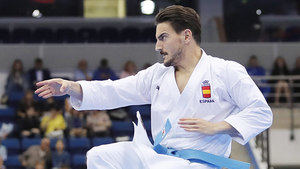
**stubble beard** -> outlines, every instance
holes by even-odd
[[[166,63],[165,61],[164,66],[168,67],[171,66],[176,66],[176,62],[178,62],[178,61],[182,56],[182,48],[179,48],[176,52],[176,53],[171,56],[171,60],[170,58]]]

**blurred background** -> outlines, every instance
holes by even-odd
[[[76,0],[0,0],[0,94],[1,98],[0,115],[0,168],[15,169],[44,169],[78,169],[85,168],[85,154],[88,149],[94,146],[132,139],[133,129],[131,121],[136,121],[135,114],[138,109],[141,113],[151,140],[150,105],[133,106],[107,111],[85,111],[79,112],[71,108],[68,96],[56,97],[45,100],[37,97],[33,92],[36,88],[34,84],[38,81],[58,77],[73,80],[103,80],[110,79],[114,80],[132,75],[160,60],[160,56],[154,51],[155,41],[155,32],[154,17],[161,9],[174,4],[190,7],[197,11],[201,17],[202,33],[202,40],[201,47],[209,54],[223,58],[236,61],[244,65],[255,82],[263,93],[274,113],[274,122],[272,127],[252,140],[245,147],[233,142],[231,158],[235,159],[250,162],[255,169],[293,169],[300,168],[300,42],[300,0],[189,0]]]

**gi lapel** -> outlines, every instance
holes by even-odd
[[[201,87],[200,89],[199,85],[202,81],[201,80],[206,78],[210,78],[210,72],[209,74],[210,66],[209,59],[205,52],[202,49],[202,56],[191,75],[186,86],[185,87],[178,100],[174,107],[170,113],[168,119],[169,117],[172,126],[173,126],[168,136],[172,135],[172,131],[179,127],[177,123],[179,118],[182,117],[191,117],[191,115],[195,112],[187,112],[186,110],[189,106],[193,106],[194,101],[193,99],[196,92],[201,92]],[[175,82],[175,75],[173,75],[174,80]],[[175,83],[177,86],[176,82]]]

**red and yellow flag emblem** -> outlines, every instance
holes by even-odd
[[[203,82],[202,89],[203,98],[211,98],[211,88],[209,83],[207,80]]]

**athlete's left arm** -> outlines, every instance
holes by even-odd
[[[182,128],[187,131],[196,132],[198,132],[209,135],[222,134],[227,134],[233,137],[235,137],[239,135],[239,132],[233,127],[228,123],[225,121],[217,122],[213,122],[207,121],[203,119],[195,118],[181,118],[178,123],[180,126]]]

